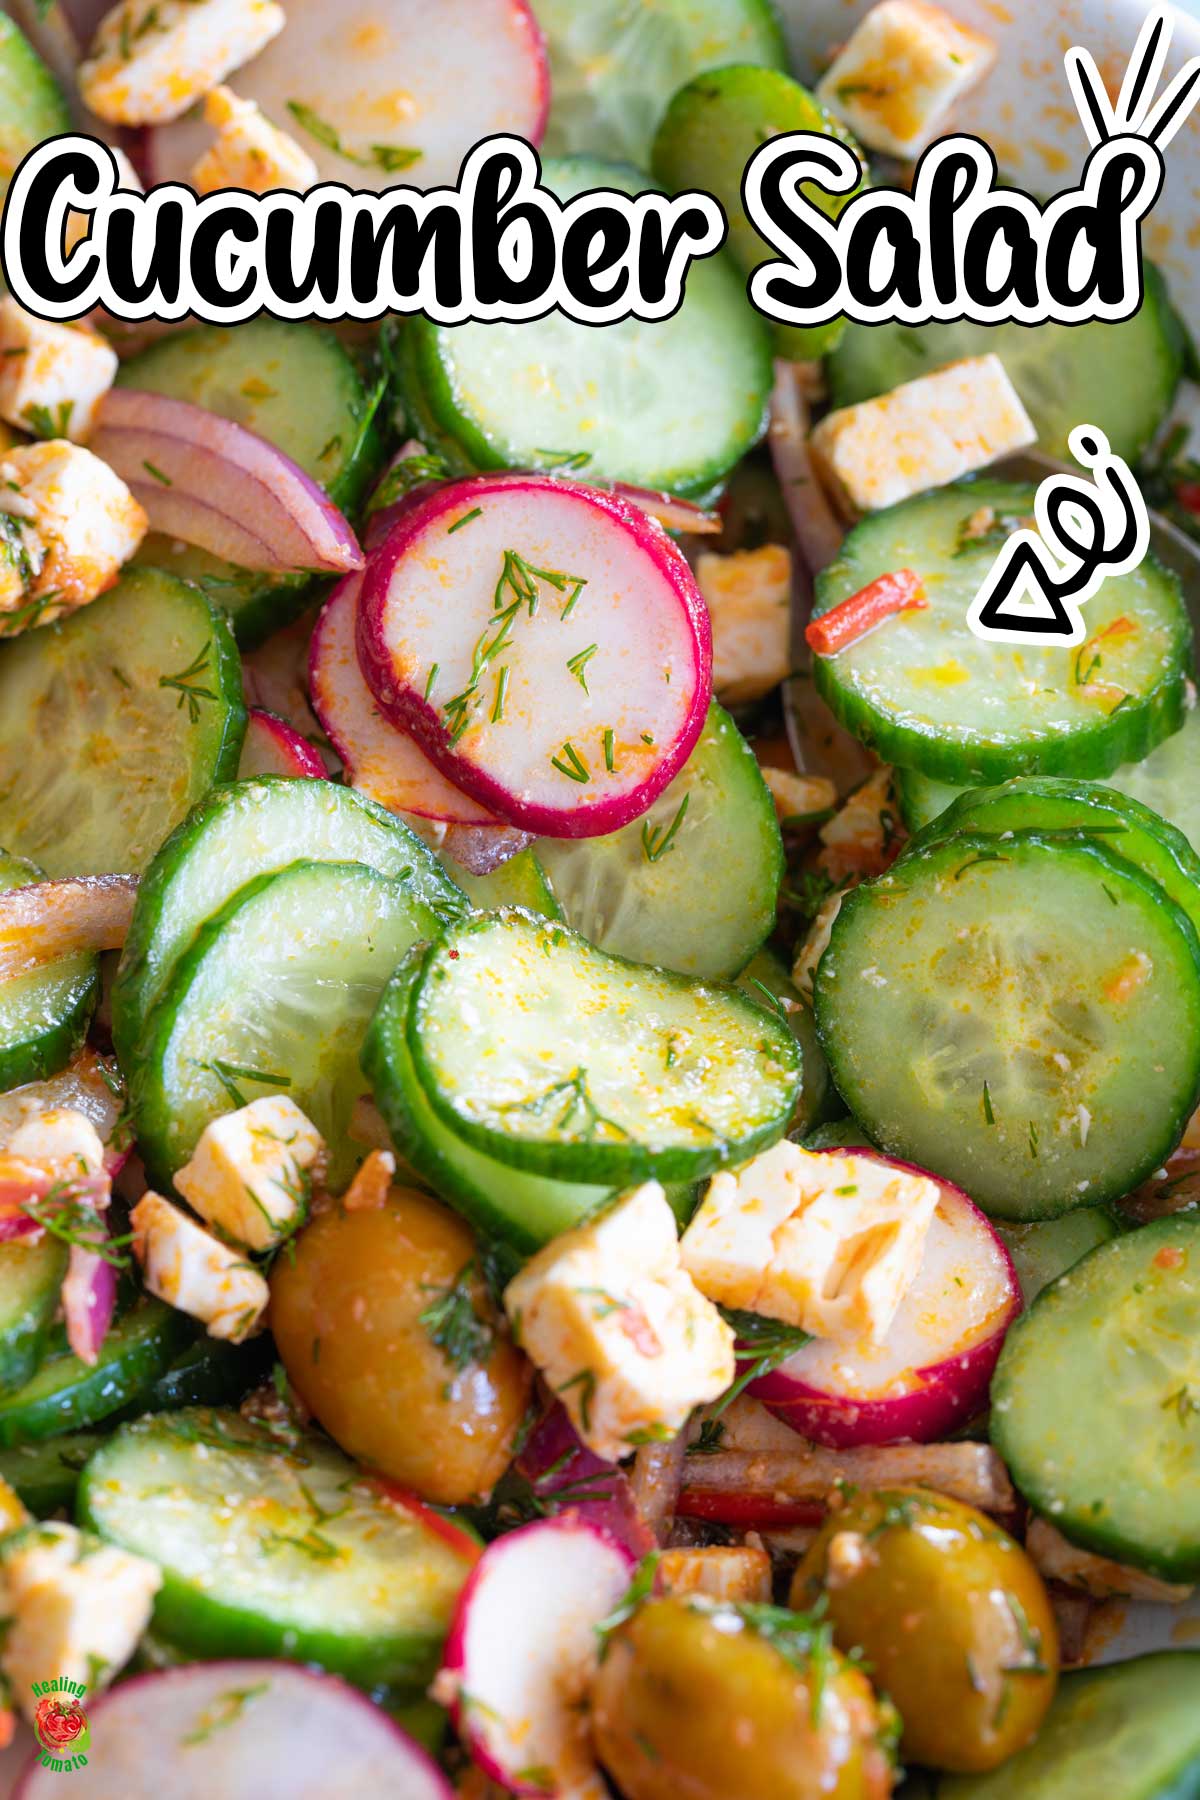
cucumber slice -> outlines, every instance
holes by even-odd
[[[984,1775],[940,1776],[937,1782],[937,1800],[1077,1800],[1089,1794],[1100,1800],[1194,1800],[1200,1792],[1200,1651],[1167,1650],[1104,1667],[1070,1672],[1062,1678],[1050,1709],[1034,1741],[998,1769]]]
[[[197,1657],[265,1655],[315,1663],[367,1686],[384,1683],[413,1693],[435,1672],[454,1603],[473,1562],[473,1545],[465,1531],[397,1493],[386,1496],[335,1447],[313,1436],[286,1448],[236,1414],[193,1409],[125,1424],[94,1456],[83,1473],[78,1496],[79,1520],[103,1537],[159,1564],[165,1577],[155,1605],[154,1630],[164,1641]]]
[[[772,1006],[778,1011],[797,1041],[801,1056],[801,1087],[789,1128],[789,1136],[806,1139],[818,1124],[828,1116],[831,1104],[836,1105],[836,1097],[810,1006],[795,987],[783,959],[768,947],[760,950],[738,978],[736,985],[754,1001]]]
[[[617,480],[692,497],[705,495],[761,436],[772,378],[769,339],[732,264],[719,253],[691,266],[683,302],[671,318],[650,324],[631,318],[598,330],[553,313],[532,322],[440,326],[417,316],[406,327],[418,391],[439,432],[454,440],[475,470],[548,466],[576,456],[587,460],[572,466],[584,481]],[[563,200],[602,186],[632,195],[653,189],[653,183],[636,169],[580,158],[544,164],[543,183]]]
[[[99,961],[95,955],[81,953],[58,959],[35,970],[0,982],[0,1092],[42,1079],[61,1070],[82,1043],[99,994]],[[0,893],[41,880],[40,871],[27,861],[0,853]]]
[[[398,819],[361,794],[330,781],[259,776],[214,789],[164,843],[143,877],[112,994],[112,1037],[123,1064],[131,1066],[145,1031],[147,1016],[200,927],[250,881],[300,860],[358,861],[407,886],[416,899],[448,917],[465,910],[462,894],[442,871],[429,848]]]
[[[22,1387],[34,1374],[42,1360],[47,1332],[58,1308],[59,1294],[67,1262],[67,1246],[46,1232],[37,1243],[14,1238],[0,1245],[0,1393],[9,1393]]]
[[[115,588],[65,621],[15,638],[0,654],[0,841],[11,852],[31,857],[51,878],[106,872],[139,873],[178,821],[213,782],[235,777],[245,723],[239,656],[223,618],[196,589],[157,569],[128,569]]]
[[[800,1055],[781,1018],[735,993],[611,956],[564,928],[515,911],[478,916],[449,929],[426,952],[409,1011],[408,1040],[416,1074],[435,1112],[452,1131],[503,1163],[570,1181],[695,1180],[726,1163],[742,1161],[783,1134],[799,1089]]]
[[[643,167],[647,163],[656,126],[671,95],[694,76],[727,63],[762,64],[779,70],[787,67],[786,45],[769,0],[618,0],[538,0],[537,17],[546,39],[551,71],[552,105],[543,145],[548,155],[585,152],[624,159]]]
[[[15,1491],[23,1503],[36,1517],[45,1518],[60,1512],[72,1513],[80,1474],[88,1459],[104,1440],[102,1432],[80,1431],[59,1435],[40,1443],[24,1444],[0,1452],[0,1479]]]
[[[614,1195],[611,1185],[588,1185],[559,1181],[501,1164],[454,1133],[432,1109],[414,1070],[408,1039],[413,994],[422,972],[423,954],[419,948],[407,957],[386,988],[365,1039],[361,1061],[393,1141],[405,1161],[442,1198],[461,1212],[482,1235],[501,1239],[522,1255],[531,1254],[555,1237],[573,1228]]]
[[[474,910],[489,911],[506,906],[517,906],[547,919],[561,920],[564,916],[541,861],[532,849],[526,848],[486,875],[472,875],[452,858],[442,853],[440,860],[448,875],[465,894]]]
[[[803,1147],[812,1151],[852,1148],[872,1149],[876,1147],[861,1126],[849,1116],[840,1120],[829,1122],[818,1127],[803,1140]]]
[[[699,75],[674,95],[662,119],[653,143],[650,165],[658,179],[672,192],[691,188],[715,194],[729,219],[729,249],[746,277],[777,254],[746,217],[742,199],[742,172],[754,152],[770,138],[792,132],[811,132],[832,136],[848,146],[865,164],[865,157],[849,132],[804,87],[777,68],[735,63],[731,57],[729,65]],[[794,360],[808,360],[827,354],[841,337],[846,321],[842,317],[820,326],[807,328],[773,325],[776,354]],[[831,218],[838,215],[851,196],[834,196],[810,184],[802,185],[801,194]]]
[[[613,833],[584,840],[540,840],[538,850],[571,926],[599,947],[630,959],[710,979],[728,979],[737,974],[775,926],[777,894],[785,869],[783,846],[774,805],[751,749],[728,714],[714,701],[701,734],[685,765],[644,816]]]
[[[1084,419],[1105,431],[1114,453],[1134,462],[1151,441],[1169,410],[1183,370],[1183,339],[1168,300],[1163,279],[1149,263],[1145,267],[1145,298],[1135,317],[1120,323],[1094,322],[1078,326],[1049,323],[1033,327],[1013,323],[989,326],[965,320],[921,326],[849,324],[829,363],[832,405],[839,407],[876,396],[953,361],[994,352],[1001,359],[1038,432],[1038,447],[1050,457],[1069,462],[1068,434]]]
[[[330,1146],[330,1186],[337,1192],[347,1184],[362,1153],[345,1134],[353,1104],[365,1087],[357,1061],[363,1035],[383,985],[406,949],[439,928],[437,915],[411,889],[360,864],[300,862],[250,881],[202,928],[146,1021],[145,1035],[129,1067],[131,1107],[140,1151],[154,1182],[164,1186],[188,1158],[209,1121],[260,1093],[285,1091],[309,1114]]]
[[[1035,648],[981,641],[968,629],[967,610],[998,549],[992,537],[965,538],[967,520],[985,506],[1002,519],[1032,516],[1034,488],[984,479],[953,484],[867,517],[849,533],[837,558],[818,576],[815,612],[819,616],[890,570],[913,569],[925,584],[929,606],[888,621],[835,656],[814,658],[815,685],[843,724],[888,760],[950,782],[997,781],[1019,774],[1061,774],[1103,778],[1119,765],[1143,757],[1182,723],[1192,635],[1177,578],[1148,556],[1135,571],[1107,580],[1086,606],[1087,642],[1077,647]]]
[[[72,131],[73,125],[68,104],[52,73],[8,14],[0,13],[0,206],[5,199],[12,174],[25,155],[45,139]]]
[[[1023,1497],[1075,1543],[1176,1582],[1200,1578],[1200,1322],[1200,1220],[1179,1213],[1103,1243],[1048,1288],[1008,1334],[992,1383],[992,1437]]]
[[[102,1421],[139,1396],[167,1366],[195,1330],[192,1320],[147,1296],[109,1330],[95,1365],[90,1367],[65,1350],[48,1358],[22,1389],[0,1398],[0,1448],[49,1439]]]
[[[379,394],[369,394],[353,362],[333,335],[309,324],[260,318],[230,328],[203,326],[168,336],[122,364],[118,385],[159,393],[197,405],[241,425],[273,443],[319,483],[342,512],[353,513],[382,457],[382,442],[374,418]],[[150,534],[135,560],[162,567],[195,583],[229,618],[240,644],[249,647],[297,615],[307,603],[315,583],[309,575],[284,576],[240,569],[193,546],[180,546],[160,534]]]
[[[882,1149],[954,1181],[991,1215],[1006,1219],[1043,1218],[1124,1195],[1151,1173],[1178,1142],[1200,1092],[1200,943],[1188,919],[1151,879],[1100,844],[1015,831],[1003,840],[968,832],[903,856],[888,873],[845,899],[816,975],[815,1012],[823,1045],[841,1096]]]
[[[139,1396],[132,1407],[124,1410],[114,1423],[145,1413],[172,1411],[188,1406],[237,1405],[249,1391],[269,1374],[274,1358],[273,1342],[267,1334],[237,1345],[202,1334],[176,1356]]]
[[[1045,1288],[1090,1251],[1118,1235],[1118,1227],[1112,1216],[1101,1207],[1081,1207],[1056,1219],[998,1226],[997,1230],[1012,1259],[1026,1306],[1030,1305]]]

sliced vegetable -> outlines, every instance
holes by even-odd
[[[276,1437],[233,1413],[193,1409],[127,1423],[91,1458],[79,1486],[79,1519],[103,1537],[161,1565],[164,1581],[155,1605],[154,1628],[164,1640],[198,1658],[240,1652],[312,1662],[368,1686],[384,1682],[410,1693],[426,1683],[437,1661],[453,1605],[478,1551],[467,1532],[390,1490],[386,1493],[322,1438]]]
[[[21,1445],[0,1451],[0,1477],[36,1517],[44,1518],[60,1512],[72,1514],[79,1476],[87,1460],[103,1440],[103,1433],[96,1431],[65,1432],[45,1441]]]
[[[84,877],[53,882],[23,882],[0,893],[0,982],[76,955],[121,948],[126,938],[137,889],[136,877],[111,875]]]
[[[33,905],[33,919],[42,926],[38,949],[50,949],[52,960],[30,955],[29,930],[20,931],[12,947],[15,967],[0,980],[0,1089],[13,1088],[57,1073],[80,1047],[96,1004],[99,988],[97,959],[87,947],[70,948],[45,921],[45,905]],[[25,905],[9,896],[40,895],[44,901],[47,885],[39,881],[39,871],[21,858],[0,853],[0,920],[5,906]]]
[[[529,1506],[538,1513],[571,1512],[605,1533],[639,1559],[655,1548],[655,1538],[638,1507],[630,1475],[618,1464],[602,1461],[581,1443],[561,1402],[557,1402],[539,1422],[516,1459],[513,1473],[530,1484]]]
[[[48,1334],[58,1307],[60,1290],[67,1265],[67,1247],[57,1238],[46,1232],[39,1239],[15,1238],[0,1243],[0,1392],[9,1393],[21,1388],[34,1375],[44,1356]]]
[[[1081,1207],[1056,1219],[1018,1223],[997,1224],[995,1230],[1011,1257],[1025,1305],[1029,1306],[1047,1286],[1079,1261],[1086,1253],[1117,1235],[1118,1227],[1110,1213],[1099,1207]]]
[[[66,1275],[61,1288],[61,1303],[68,1348],[87,1367],[95,1367],[115,1312],[117,1300],[117,1270],[111,1257],[118,1253],[108,1247],[109,1232],[103,1220],[90,1234],[91,1242],[77,1242],[70,1245]],[[91,1248],[92,1241],[100,1248]]]
[[[564,914],[542,864],[532,849],[525,848],[487,873],[474,875],[443,850],[440,861],[477,911],[489,911],[508,906],[518,906],[547,919],[561,920]]]
[[[95,1365],[89,1366],[67,1351],[52,1354],[20,1389],[0,1398],[0,1445],[6,1448],[39,1441],[101,1422],[137,1397],[163,1372],[195,1328],[184,1316],[150,1298],[144,1298],[109,1331]]]
[[[878,577],[857,593],[840,602],[808,625],[804,636],[809,647],[817,656],[831,657],[852,646],[889,619],[905,612],[923,610],[929,605],[922,582],[911,570],[902,569]]]
[[[324,763],[315,748],[288,722],[267,711],[253,709],[248,714],[247,727],[238,768],[238,779],[266,775],[323,779],[326,774]]]
[[[54,628],[27,633],[5,646],[0,657],[0,710],[7,724],[0,746],[0,841],[13,853],[32,856],[52,879],[92,874],[141,872],[164,837],[213,783],[235,775],[245,721],[237,652],[224,620],[196,589],[155,568],[128,569],[115,588]]]
[[[139,1394],[135,1404],[119,1413],[113,1423],[150,1412],[167,1412],[194,1405],[220,1406],[236,1404],[272,1371],[273,1345],[267,1333],[239,1345],[201,1334],[177,1354],[163,1371]]]
[[[753,1000],[773,1007],[786,1022],[797,1042],[801,1057],[801,1088],[788,1132],[788,1136],[804,1138],[837,1104],[827,1063],[821,1049],[810,1004],[800,994],[792,982],[786,964],[769,945],[757,952],[738,978],[737,986]]]
[[[62,1071],[44,1080],[0,1093],[0,1149],[6,1146],[13,1133],[33,1113],[49,1109],[79,1111],[93,1125],[106,1148],[106,1167],[124,1158],[126,1134],[122,1128],[123,1091],[116,1065],[103,1059],[87,1045],[76,1054]]]
[[[481,878],[498,872],[510,861],[521,854],[533,841],[532,834],[504,825],[471,826],[451,823],[446,829],[442,844],[445,866],[460,864],[470,875]]]
[[[4,201],[11,176],[28,151],[44,140],[71,131],[72,121],[68,104],[53,75],[10,16],[0,14],[0,203]]]

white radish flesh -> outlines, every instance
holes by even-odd
[[[325,778],[325,766],[315,748],[288,722],[267,711],[255,709],[249,712],[238,769],[239,778],[261,775],[280,775],[288,777]]]

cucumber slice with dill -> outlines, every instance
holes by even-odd
[[[37,1242],[16,1238],[0,1244],[0,1392],[8,1393],[20,1388],[33,1376],[42,1360],[47,1333],[56,1313],[67,1260],[67,1247],[48,1232]]]
[[[784,1021],[742,994],[617,958],[561,926],[512,911],[475,917],[450,928],[426,951],[409,1013],[408,1042],[417,1077],[433,1109],[450,1130],[498,1161],[566,1181],[614,1185],[639,1179],[695,1180],[724,1164],[742,1161],[781,1136],[791,1116],[799,1086],[800,1054]]]
[[[714,701],[700,737],[683,768],[644,815],[616,832],[595,838],[541,840],[539,852],[570,924],[597,946],[630,959],[713,980],[735,977],[775,926],[777,894],[784,872],[784,850],[774,805],[750,747],[728,714]]]
[[[808,1136],[837,1104],[829,1069],[820,1044],[811,1007],[795,987],[783,959],[767,946],[756,953],[735,984],[753,1000],[776,1009],[797,1041],[801,1058],[801,1086],[789,1128],[789,1136],[807,1141]]]
[[[281,1441],[233,1413],[193,1409],[125,1424],[90,1460],[79,1485],[78,1516],[96,1534],[160,1565],[164,1580],[155,1604],[154,1631],[164,1642],[195,1657],[278,1656],[319,1665],[370,1688],[382,1684],[411,1694],[425,1685],[436,1669],[455,1601],[476,1556],[467,1531],[394,1491],[385,1493],[332,1445],[316,1436]]]
[[[330,1146],[330,1184],[336,1192],[346,1185],[363,1153],[346,1136],[353,1103],[366,1088],[357,1057],[379,993],[406,949],[436,932],[441,922],[431,907],[404,885],[360,864],[301,862],[251,880],[199,932],[152,1011],[128,1073],[135,1132],[147,1169],[161,1187],[190,1156],[204,1127],[214,1118],[262,1094],[285,1091],[311,1117]]]
[[[25,1444],[0,1451],[0,1479],[16,1492],[22,1502],[36,1517],[45,1518],[59,1512],[72,1513],[80,1474],[87,1461],[104,1440],[104,1433],[97,1431],[67,1432],[41,1442]]]
[[[1016,831],[1003,838],[964,832],[903,856],[888,873],[846,897],[816,975],[815,1010],[821,1039],[841,1096],[880,1148],[954,1181],[990,1214],[1003,1219],[1043,1218],[1122,1196],[1151,1174],[1178,1142],[1200,1095],[1200,941],[1188,919],[1155,882],[1097,841]]]
[[[67,101],[54,76],[10,16],[0,13],[0,206],[6,197],[11,176],[26,154],[47,138],[70,132],[74,127]]]
[[[235,777],[246,718],[242,696],[240,659],[224,619],[196,589],[157,568],[130,568],[113,590],[58,624],[28,632],[0,648],[0,841],[11,852],[32,858],[51,878],[107,872],[140,873],[169,832],[213,782]]]
[[[48,1357],[22,1388],[0,1398],[0,1447],[6,1448],[47,1439],[103,1421],[134,1400],[160,1375],[194,1332],[193,1321],[156,1300],[144,1297],[109,1329],[94,1366],[86,1365],[67,1350]]]
[[[41,1079],[62,1069],[83,1041],[99,992],[99,965],[97,956],[81,952],[0,981],[0,1092]],[[25,860],[0,853],[0,893],[41,880],[41,872]]]
[[[1057,774],[1103,779],[1122,763],[1139,760],[1182,724],[1192,632],[1177,579],[1149,556],[1130,574],[1108,579],[1085,607],[1087,642],[1073,648],[984,643],[968,628],[967,612],[1009,526],[1033,514],[1033,487],[983,479],[949,485],[867,517],[849,533],[838,556],[818,577],[815,615],[821,615],[887,572],[911,568],[924,584],[928,606],[895,617],[833,656],[814,657],[815,685],[844,725],[887,760],[951,783],[998,781],[1020,774]],[[970,522],[987,508],[995,515],[996,530],[974,535]]]
[[[1045,1290],[1009,1333],[992,1382],[992,1437],[1024,1498],[1074,1542],[1172,1581],[1194,1581],[1200,1574],[1200,1221],[1178,1213],[1102,1244]]]

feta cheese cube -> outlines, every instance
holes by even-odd
[[[0,1543],[7,1611],[12,1621],[0,1657],[0,1664],[24,1710],[32,1717],[39,1700],[32,1687],[59,1679],[76,1683],[89,1693],[107,1684],[129,1659],[147,1626],[162,1576],[156,1564],[92,1537],[69,1524],[47,1522],[27,1525]]]
[[[4,1151],[5,1156],[35,1164],[50,1171],[56,1179],[71,1179],[83,1175],[100,1175],[104,1166],[104,1147],[93,1124],[82,1114],[72,1109],[48,1109],[25,1120],[12,1135]]]
[[[710,614],[713,639],[713,686],[724,703],[743,703],[759,698],[787,677],[790,667],[791,556],[787,548],[769,543],[757,549],[726,554],[703,553],[696,558],[695,575]]]
[[[205,122],[218,128],[216,140],[191,170],[191,184],[201,195],[226,187],[261,193],[277,188],[304,191],[320,179],[317,165],[296,140],[267,120],[253,102],[239,98],[229,87],[216,87],[205,100]]]
[[[140,193],[144,191],[142,182],[126,153],[115,145],[109,144],[109,148],[118,166],[118,188]],[[68,212],[65,229],[65,248],[68,255],[80,241],[90,234],[91,216],[81,211],[72,210]]]
[[[729,1306],[777,1318],[822,1337],[851,1342],[862,1336],[881,1342],[920,1267],[926,1237],[938,1200],[938,1186],[926,1176],[902,1171],[867,1156],[812,1154],[785,1140],[737,1170],[716,1174],[681,1243],[683,1263],[702,1293]]]
[[[270,1298],[267,1283],[238,1250],[221,1243],[162,1197],[149,1190],[132,1210],[133,1248],[142,1266],[146,1289],[172,1306],[204,1322],[211,1336],[240,1342],[257,1331]]]
[[[0,460],[0,610],[9,613],[36,602],[34,623],[47,623],[84,605],[115,584],[122,565],[135,553],[149,527],[145,512],[124,483],[103,461],[81,446],[54,439],[6,451]]]
[[[651,1181],[626,1194],[601,1216],[553,1241],[529,1262],[505,1290],[505,1305],[515,1337],[567,1407],[580,1438],[600,1457],[616,1462],[639,1443],[675,1436],[695,1406],[718,1397],[734,1380],[733,1334],[714,1307],[700,1295],[682,1267],[674,1217],[660,1185]]]
[[[849,127],[865,146],[902,159],[913,159],[945,122],[952,106],[985,76],[995,60],[997,48],[994,40],[958,22],[942,9],[923,0],[883,0],[864,17],[819,84],[816,96]]]
[[[87,58],[79,68],[79,88],[86,105],[99,117],[118,125],[154,125],[176,120],[223,79],[259,53],[283,28],[286,16],[275,0],[123,0],[102,17]]]
[[[827,777],[763,766],[762,775],[774,803],[776,815],[781,824],[788,823],[794,829],[803,819],[826,811],[836,805],[837,791],[832,781]]]
[[[293,1100],[284,1095],[269,1095],[211,1121],[203,1131],[189,1162],[176,1174],[175,1186],[192,1207],[225,1237],[259,1252],[270,1249],[304,1222],[309,1201],[310,1173],[325,1151],[322,1135]]]
[[[747,1545],[666,1550],[661,1554],[657,1570],[657,1589],[667,1594],[682,1596],[702,1595],[706,1598],[733,1604],[770,1602],[772,1593],[771,1559],[765,1549]]]
[[[819,475],[837,505],[847,517],[888,507],[929,488],[944,485],[1036,441],[1036,431],[998,356],[989,354],[948,364],[878,397],[830,412],[815,428],[809,443]]]
[[[85,323],[67,325],[35,318],[9,296],[0,301],[0,418],[36,436],[84,441],[93,429],[97,404],[112,385],[118,365],[117,354],[100,334]]]

